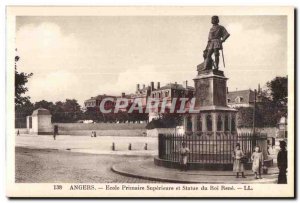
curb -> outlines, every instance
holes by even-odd
[[[114,164],[111,168],[112,171],[118,174],[129,177],[144,179],[146,180],[157,181],[172,183],[198,183],[200,182],[191,181],[187,181],[175,180],[156,177],[151,177],[139,175],[134,174],[126,172],[120,170],[115,168],[115,166]]]
[[[172,183],[181,183],[196,184],[194,183],[200,184],[198,183],[207,184],[265,184],[276,183],[276,179],[268,179],[267,181],[261,182],[243,181],[245,182],[234,182],[230,181],[226,182],[220,182],[202,181],[194,181],[184,180],[186,181],[181,180],[167,179],[169,178],[154,177],[136,174],[131,173],[117,168],[118,163],[117,165],[113,165],[111,168],[112,171],[117,174],[129,177],[138,178],[146,180],[155,181],[165,182]]]

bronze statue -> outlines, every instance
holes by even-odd
[[[222,44],[230,35],[227,31],[223,26],[219,25],[219,20],[218,16],[213,16],[210,22],[214,25],[213,26],[210,30],[208,38],[208,43],[203,55],[204,59],[204,66],[205,70],[212,69],[213,67],[218,70],[219,66],[219,51],[223,49]],[[215,57],[215,62],[213,62],[212,57],[213,52]],[[224,56],[223,59],[224,61]],[[224,65],[225,67],[225,62]]]

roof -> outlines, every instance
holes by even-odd
[[[161,88],[154,90],[154,91],[166,89],[171,89],[184,90],[188,90],[186,89],[190,90],[194,90],[194,87],[190,86],[187,86],[187,88],[184,88],[182,84],[170,83],[166,85],[161,87]]]
[[[99,95],[95,97],[91,97],[90,99],[85,100],[85,102],[99,100],[101,100],[108,97],[116,98],[116,96],[109,95],[103,94],[104,95]]]
[[[150,91],[150,86],[147,86],[143,87],[143,88],[136,91],[135,94],[135,95],[138,94],[146,94],[149,89]]]
[[[32,114],[32,116],[41,115],[51,115],[50,111],[44,108],[39,108],[35,110],[34,110]]]
[[[253,103],[254,101],[254,91],[253,91],[249,89],[250,90],[244,90],[228,92],[227,97],[228,100],[229,98],[229,102],[227,103],[236,103],[235,100],[237,97],[241,97],[243,98],[243,102],[240,103]]]

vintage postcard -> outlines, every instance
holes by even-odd
[[[294,7],[71,7],[7,6],[7,84],[6,88],[7,98],[6,134],[7,146],[7,196],[12,197],[158,197],[213,198],[230,197],[293,198],[295,194],[294,89]]]

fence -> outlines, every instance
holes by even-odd
[[[159,134],[159,158],[175,162],[179,162],[180,158],[180,153],[179,153],[182,142],[185,142],[190,151],[188,154],[188,162],[203,163],[218,163],[222,164],[233,163],[233,152],[237,143],[239,143],[242,149],[246,156],[249,160],[255,146],[259,145],[261,148],[265,148],[267,140],[266,134],[259,134],[243,133],[239,134],[223,133],[217,132],[215,137],[211,134],[205,133],[190,135],[166,134]]]

